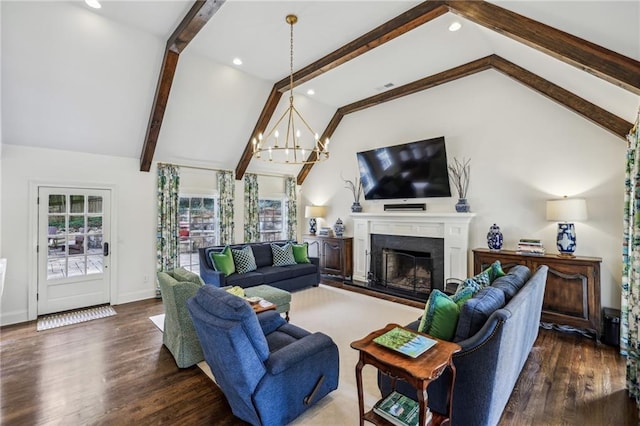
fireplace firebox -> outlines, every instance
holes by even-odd
[[[367,286],[374,290],[419,301],[426,301],[431,291],[437,289],[444,290],[444,240],[440,238],[418,237],[371,234],[371,248],[370,267]]]

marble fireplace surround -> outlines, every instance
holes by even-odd
[[[353,237],[354,265],[353,278],[357,281],[366,282],[370,266],[371,240],[371,234],[440,238],[444,239],[444,279],[451,278],[464,278],[468,276],[469,226],[476,213],[442,213],[420,212],[381,212],[377,213],[352,213],[351,217],[353,221]],[[436,286],[441,287],[442,283]]]

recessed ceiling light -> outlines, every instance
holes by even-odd
[[[451,23],[449,27],[449,31],[454,32],[459,30],[460,28],[461,30],[462,24],[458,21],[453,21],[455,22]]]
[[[85,2],[88,6],[93,8],[96,9],[100,9],[101,7],[101,5],[99,1],[97,0],[85,0]]]
[[[308,89],[306,93],[311,96],[315,94],[315,93],[314,89]]]
[[[236,57],[236,58],[233,59],[233,64],[238,65],[242,65],[243,63],[241,59]]]

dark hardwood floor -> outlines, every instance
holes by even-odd
[[[168,349],[162,347],[162,335],[147,317],[163,313],[161,300],[154,299],[116,306],[117,316],[41,332],[36,332],[35,321],[0,328],[0,425],[156,425],[169,424],[192,425],[245,425],[233,416],[222,392],[196,367],[178,370]],[[540,329],[540,334],[499,425],[638,425],[637,409],[624,390],[624,360],[615,349],[578,336]]]

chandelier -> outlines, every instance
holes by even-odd
[[[254,158],[269,162],[288,164],[310,164],[322,161],[329,157],[329,137],[321,141],[318,135],[310,126],[294,106],[293,86],[293,26],[298,20],[296,15],[291,14],[286,16],[286,21],[290,26],[290,67],[289,90],[289,106],[278,120],[270,131],[266,132],[264,137],[262,133],[252,139],[253,153]],[[284,126],[281,133],[278,129],[283,122]],[[315,153],[312,159],[309,157],[311,153]],[[305,138],[300,130],[305,131]]]

